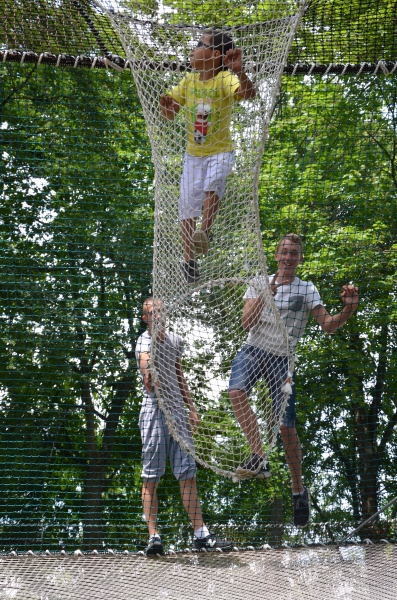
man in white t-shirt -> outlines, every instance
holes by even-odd
[[[260,278],[256,278],[246,292],[242,320],[243,328],[249,332],[247,341],[233,361],[229,386],[229,394],[234,412],[251,448],[252,454],[249,460],[237,468],[236,473],[242,477],[269,477],[270,473],[265,457],[256,416],[249,403],[249,393],[259,379],[264,378],[269,388],[274,413],[279,414],[283,403],[284,387],[289,380],[288,367],[288,349],[280,334],[276,334],[275,320],[270,310],[266,308],[260,291],[261,285]],[[269,278],[276,305],[287,329],[290,344],[295,348],[302,335],[311,313],[325,332],[332,334],[348,320],[358,306],[358,289],[351,285],[343,286],[341,298],[345,305],[342,311],[332,317],[324,307],[318,291],[313,283],[303,281],[296,276],[296,270],[303,258],[303,249],[300,237],[295,234],[286,234],[279,242],[275,256],[278,266],[277,272]],[[293,387],[281,423],[280,431],[291,476],[295,526],[306,526],[310,517],[310,492],[302,483],[302,453],[300,441],[295,426],[295,387]]]
[[[203,520],[196,484],[196,465],[194,460],[170,434],[164,415],[159,406],[151,380],[150,361],[153,321],[161,318],[164,309],[161,301],[147,298],[143,305],[143,319],[148,325],[148,330],[138,338],[135,350],[138,367],[143,379],[143,401],[139,419],[139,424],[142,440],[142,498],[143,508],[149,532],[149,541],[146,551],[147,555],[163,554],[163,544],[157,528],[157,514],[158,510],[157,487],[161,477],[165,471],[167,458],[169,458],[172,470],[176,478],[180,483],[182,502],[191,520],[194,532],[194,548],[200,550],[232,550],[233,543],[217,539],[210,533]],[[154,368],[158,378],[157,383],[163,402],[172,418],[179,435],[183,440],[188,449],[195,449],[191,431],[197,428],[199,420],[181,365],[181,356],[183,352],[182,340],[178,335],[166,332],[165,328],[160,326],[156,332],[157,342]]]

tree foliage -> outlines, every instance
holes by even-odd
[[[33,541],[38,539],[42,520],[55,510],[53,474],[61,469],[65,490],[58,490],[60,512],[69,512],[67,497],[78,492],[67,520],[83,519],[87,544],[97,543],[103,536],[103,499],[108,493],[119,467],[120,439],[134,448],[138,448],[136,428],[130,429],[125,421],[127,400],[135,402],[136,372],[133,350],[140,327],[140,304],[150,287],[153,212],[151,200],[152,170],[146,132],[131,77],[66,71],[61,76],[53,69],[33,69],[29,72],[9,66],[2,71],[4,96],[3,107],[2,276],[1,295],[3,324],[1,342],[1,384],[4,391],[2,418],[5,447],[21,446],[12,458],[19,466],[27,451],[26,440],[34,441],[32,451],[38,464],[30,470],[30,461],[22,468],[29,471],[26,487],[17,485],[21,475],[17,466],[9,472],[7,485],[16,495],[13,504],[3,495],[6,506],[6,523],[28,521]],[[32,519],[32,505],[42,512]],[[37,468],[37,476],[32,490],[30,481]],[[74,476],[63,474],[70,468]],[[24,496],[35,499],[26,503]]]
[[[140,441],[137,422],[141,397],[133,349],[140,330],[140,304],[150,290],[153,225],[153,174],[145,126],[131,75],[4,64],[0,72],[2,179],[0,218],[2,270],[0,294],[2,328],[0,336],[0,374],[1,396],[0,459],[2,466],[1,523],[4,548],[97,546],[139,546],[146,534],[140,508]],[[270,261],[278,236],[292,230],[304,235],[306,259],[299,275],[316,283],[330,312],[340,311],[338,296],[341,285],[351,280],[360,286],[361,302],[357,315],[333,337],[325,336],[312,321],[299,350],[297,374],[299,428],[305,451],[304,476],[315,492],[314,520],[348,520],[364,518],[397,492],[394,478],[397,422],[396,377],[396,150],[397,105],[395,76],[285,78],[261,169],[260,201],[264,246]],[[270,521],[290,520],[289,478],[280,448],[272,456],[273,477],[267,484],[252,481],[238,486],[200,468],[198,478],[206,521],[213,527],[231,528],[242,539],[261,540],[279,536]],[[172,475],[168,471],[159,488],[162,525],[176,545],[185,543],[189,528]]]
[[[395,453],[397,416],[395,394],[396,347],[395,278],[397,263],[396,246],[397,156],[397,98],[394,78],[369,76],[365,78],[346,77],[312,78],[288,81],[280,100],[278,118],[273,125],[261,176],[263,183],[262,210],[265,246],[283,231],[293,230],[303,234],[305,242],[305,260],[300,276],[313,280],[321,290],[325,303],[331,311],[339,311],[338,293],[343,284],[353,280],[360,288],[361,302],[357,314],[331,338],[319,332],[318,325],[310,324],[299,352],[297,393],[300,398],[301,436],[305,442],[306,474],[323,506],[322,513],[327,518],[367,517],[377,510],[383,496],[395,495]]]

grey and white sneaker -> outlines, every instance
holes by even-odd
[[[145,553],[148,556],[162,555],[164,554],[164,550],[162,542],[160,536],[156,534],[150,538]]]
[[[292,494],[293,509],[294,525],[298,527],[303,527],[307,525],[310,519],[310,491],[306,486],[301,494]]]
[[[195,253],[201,255],[205,255],[208,253],[210,242],[211,235],[207,231],[200,229],[196,229],[192,236],[192,240],[194,247]]]
[[[268,461],[262,457],[257,454],[253,453],[249,459],[237,467],[236,471],[236,475],[241,478],[256,477],[261,479],[266,478],[272,476],[268,465]]]
[[[269,462],[263,460],[262,465],[260,471],[253,477],[256,479],[265,479],[270,478],[272,474],[270,468]]]
[[[233,542],[226,540],[221,540],[217,538],[210,533],[208,536],[201,538],[194,537],[194,548],[197,550],[215,551],[220,548],[223,551],[232,551],[234,546]]]

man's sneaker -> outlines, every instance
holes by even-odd
[[[163,545],[160,536],[156,534],[149,539],[149,542],[145,552],[147,556],[163,555],[164,553]]]
[[[270,466],[268,461],[263,461],[262,464],[260,471],[255,475],[255,479],[265,479],[271,477],[272,473],[271,474]]]
[[[201,255],[205,255],[208,253],[210,242],[210,235],[205,231],[201,229],[197,229],[192,236],[192,240],[194,247],[195,253]]]
[[[191,260],[188,262],[184,262],[182,265],[182,271],[188,285],[195,284],[200,280],[200,276],[196,261]]]
[[[298,495],[292,495],[293,506],[294,520],[294,525],[299,527],[303,527],[307,525],[309,521],[310,517],[310,490],[305,487],[303,492]]]
[[[271,474],[268,468],[268,464],[266,460],[262,457],[257,454],[253,453],[248,461],[247,461],[238,466],[236,470],[236,475],[241,478],[245,478],[259,476],[262,472],[264,476],[259,478],[269,477]],[[265,476],[265,472],[268,472],[269,474]]]
[[[225,540],[221,540],[217,538],[210,533],[208,536],[201,538],[194,537],[194,548],[197,550],[215,551],[220,548],[223,551],[229,551],[233,550],[233,542]]]

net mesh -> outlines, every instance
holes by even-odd
[[[160,22],[142,20],[143,6],[137,4],[133,12],[122,5],[115,12],[112,3],[97,3],[108,12],[119,33],[133,72],[148,128],[155,171],[155,219],[153,293],[160,313],[154,323],[150,349],[151,372],[160,404],[173,437],[200,463],[225,476],[239,477],[239,465],[247,461],[251,453],[264,451],[266,456],[274,446],[287,399],[286,384],[293,370],[293,359],[286,330],[275,306],[267,275],[260,230],[258,206],[258,180],[263,147],[287,55],[303,10],[286,3],[269,3],[264,13],[260,5],[251,7],[248,24],[240,26],[244,18],[238,13],[235,26],[230,19],[221,21],[218,29],[210,30],[202,26],[203,15],[190,15],[191,26],[176,25],[174,20],[187,18],[190,7],[186,5],[175,15],[161,15]],[[242,297],[248,285],[252,298],[262,298],[262,321],[267,323],[256,334],[256,347],[267,350],[271,356],[262,362],[263,382],[252,389],[250,406],[235,405],[236,416],[248,440],[247,444],[232,412],[228,392],[231,363],[247,334],[241,325]],[[186,407],[170,382],[176,377],[168,357],[170,344],[182,344],[184,349],[184,373],[200,422],[191,441],[185,425]],[[231,74],[237,71],[232,61],[226,69],[227,50],[214,66],[212,45],[223,27],[242,53],[244,78]],[[177,103],[178,114],[162,111],[158,100],[165,93]],[[255,97],[244,96],[243,87],[246,77],[256,92]],[[210,240],[208,252],[199,238],[195,244],[197,233],[204,237],[204,245]],[[267,21],[254,23],[261,16],[267,16]],[[194,49],[198,39],[205,45]],[[250,366],[248,377],[255,378]],[[272,404],[267,389],[275,399]]]
[[[397,565],[396,546],[376,546],[319,547],[311,548],[237,552],[227,555],[204,556],[183,554],[150,560],[140,557],[110,555],[102,556],[70,556],[66,557],[34,556],[2,557],[0,561],[1,597],[29,600],[35,600],[40,598],[73,600],[86,597],[106,600],[110,596],[116,600],[127,597],[142,598],[146,596],[149,588],[154,597],[189,600],[197,597],[227,599],[231,596],[242,599],[270,597],[279,600],[297,600],[301,598],[333,600],[339,598],[348,598],[352,600],[372,599],[393,600],[396,594],[395,570]]]
[[[0,451],[1,470],[0,531],[2,551],[99,549],[142,550],[147,546],[147,525],[141,518],[141,441],[137,425],[143,390],[133,351],[144,326],[140,319],[142,301],[151,294],[153,195],[150,149],[139,101],[130,73],[80,67],[105,67],[109,50],[124,68],[127,58],[105,14],[89,2],[1,2],[0,39],[1,146],[2,150],[1,247],[2,268],[0,298],[2,325],[0,355],[1,402]],[[271,456],[272,477],[266,481],[244,481],[239,486],[207,469],[198,469],[197,480],[205,520],[213,532],[241,547],[336,541],[397,494],[395,471],[396,317],[395,313],[396,227],[395,161],[396,97],[395,8],[390,2],[366,3],[354,0],[311,3],[292,46],[283,80],[260,173],[259,211],[267,258],[271,261],[279,236],[294,229],[304,234],[305,258],[299,276],[316,282],[331,313],[337,311],[340,286],[350,279],[359,282],[362,301],[356,317],[330,339],[310,321],[300,347],[297,372],[298,428],[304,449],[304,476],[312,491],[312,523],[302,531],[293,526],[289,476],[280,445]],[[395,596],[394,581],[388,578],[389,557],[395,546],[363,549],[366,558],[347,567],[340,554],[313,548],[302,550],[299,577],[290,572],[287,587],[277,586],[287,571],[265,572],[263,586],[274,576],[274,595],[291,596],[290,580],[298,594],[360,597]],[[114,555],[73,558],[2,556],[1,595],[28,597],[30,584],[40,594],[38,580],[51,598],[76,593],[80,582],[89,597],[100,596],[107,580],[97,581]],[[142,561],[124,595],[144,597],[159,590],[153,583],[160,564],[174,565],[178,576],[158,592],[186,596],[186,578],[201,569],[207,590],[226,586],[222,570],[202,567],[232,560],[226,556],[179,555],[151,562],[133,556],[115,558]],[[158,490],[158,524],[167,550],[191,547],[192,530],[171,471],[167,468]],[[396,504],[356,535],[355,539],[396,540]],[[256,552],[246,552],[246,577],[235,580],[233,594],[246,597],[258,565]],[[107,47],[102,49],[84,17],[75,8],[83,6]],[[312,570],[317,554],[330,558],[327,569]],[[95,558],[89,579],[82,583],[87,562]],[[57,588],[58,572],[67,572],[66,585]],[[285,547],[275,556],[300,556]],[[9,575],[19,576],[23,592],[16,588]],[[119,594],[115,578],[107,596]],[[61,562],[75,561],[73,575]],[[379,557],[364,568],[367,556]],[[342,589],[337,578],[350,580]],[[273,562],[263,552],[259,560]],[[35,559],[48,566],[39,570]],[[330,570],[335,559],[337,574]]]

